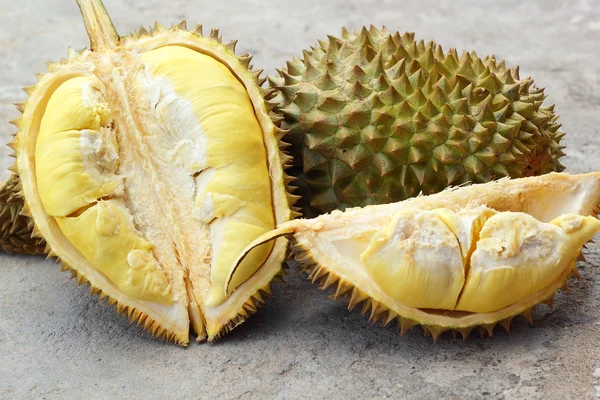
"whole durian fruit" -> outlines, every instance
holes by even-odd
[[[280,139],[284,132],[275,125],[281,119],[272,113],[271,90],[261,89],[260,71],[251,71],[249,55],[235,56],[235,42],[223,44],[217,30],[203,37],[200,25],[188,32],[184,22],[167,30],[157,23],[150,31],[143,29],[127,37],[119,37],[100,0],[77,0],[92,46],[78,53],[70,49],[67,59],[49,66],[49,73],[38,76],[38,84],[26,89],[30,99],[19,107],[24,115],[14,123],[20,129],[11,145],[17,156],[16,169],[22,185],[23,213],[34,221],[33,234],[47,241],[46,253],[61,259],[64,269],[70,269],[80,283],[90,283],[91,291],[115,304],[118,310],[156,335],[186,345],[191,327],[199,340],[213,340],[238,325],[261,304],[272,280],[280,276],[287,246],[285,239],[266,247],[232,274],[233,262],[248,242],[293,217],[293,197],[287,194],[285,186],[290,180],[282,170],[289,157],[280,151]]]
[[[11,174],[4,182],[0,183],[0,249],[9,253],[32,254],[43,254],[45,247],[45,241],[37,237],[32,237],[33,229],[33,222],[29,217],[22,215],[22,211],[24,203],[21,193],[20,180],[16,174]]]
[[[283,127],[291,132],[286,138],[291,143],[294,166],[291,174],[298,177],[305,216],[309,217],[337,209],[398,201],[418,195],[435,193],[451,185],[484,182],[508,176],[516,178],[564,170],[558,159],[564,155],[560,141],[562,137],[552,106],[543,107],[544,91],[533,87],[531,78],[520,79],[518,68],[508,69],[493,57],[479,58],[475,52],[459,54],[453,48],[446,53],[434,42],[415,41],[413,33],[390,34],[385,28],[381,31],[371,26],[353,34],[344,29],[340,38],[332,36],[303,52],[303,60],[293,58],[279,73],[280,77],[270,77],[270,85],[279,92],[280,109],[285,118]]]

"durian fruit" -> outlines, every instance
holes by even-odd
[[[9,253],[32,254],[43,254],[45,247],[45,241],[40,238],[32,237],[33,229],[33,221],[29,218],[21,214],[24,202],[20,192],[20,182],[17,174],[11,174],[4,182],[0,183],[0,249]]]
[[[600,231],[600,222],[596,218],[600,201],[600,173],[573,175],[552,173],[539,177],[531,177],[512,180],[508,179],[462,187],[387,205],[376,205],[334,212],[311,219],[299,219],[282,224],[275,230],[259,238],[244,251],[238,262],[256,246],[282,236],[291,236],[296,257],[313,282],[320,281],[322,289],[334,287],[334,298],[349,295],[349,310],[362,303],[362,313],[370,311],[372,322],[381,321],[385,325],[397,318],[402,333],[418,324],[435,339],[445,331],[450,330],[466,338],[473,329],[491,335],[497,322],[509,330],[512,318],[522,313],[531,321],[533,307],[539,303],[552,304],[554,293],[565,286],[570,275],[578,276],[576,262],[581,256],[581,247]]]
[[[353,33],[343,29],[340,37],[330,36],[304,52],[302,59],[294,58],[269,83],[279,92],[277,99],[285,119],[282,126],[291,132],[285,139],[291,143],[294,165],[291,174],[297,176],[305,217],[311,217],[337,209],[400,201],[417,195],[437,193],[450,185],[486,182],[504,177],[517,178],[564,170],[558,159],[564,155],[560,141],[563,136],[552,106],[544,106],[545,91],[534,87],[531,78],[520,79],[518,67],[507,68],[493,56],[481,58],[474,52],[464,52],[460,57],[454,48],[445,53],[435,42],[415,41],[413,33],[390,33],[372,26]]]
[[[283,166],[290,158],[278,148],[284,131],[277,127],[278,118],[272,113],[271,90],[261,89],[260,71],[250,71],[250,55],[235,56],[235,42],[223,44],[217,30],[204,37],[200,25],[188,32],[185,22],[166,30],[160,25],[120,38],[100,0],[78,0],[92,48],[78,52],[70,50],[67,59],[57,64],[49,64],[49,74],[38,76],[39,82],[26,90],[30,97],[24,105],[22,118],[15,122],[20,129],[11,145],[15,150],[25,203],[24,213],[35,221],[34,234],[47,241],[47,253],[60,259],[79,281],[89,283],[93,292],[115,304],[119,311],[157,335],[184,345],[189,341],[190,324],[199,339],[213,340],[238,325],[260,305],[274,278],[280,277],[287,247],[285,239],[264,246],[232,275],[228,294],[223,289],[238,253],[255,238],[295,216],[290,206],[295,197],[287,195],[285,185],[291,180],[283,172]]]

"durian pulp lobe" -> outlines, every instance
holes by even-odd
[[[100,89],[100,82],[92,75],[69,79],[57,88],[50,98],[40,125],[35,154],[38,188],[46,213],[54,218],[69,242],[96,268],[105,274],[126,295],[138,299],[172,305],[170,287],[165,274],[159,267],[151,252],[151,246],[135,228],[130,213],[120,200],[97,201],[101,198],[122,195],[123,187],[121,179],[114,174],[117,166],[117,147],[114,134],[107,126],[111,121],[111,112],[104,96]]]
[[[142,58],[147,67],[149,75],[156,79],[165,79],[172,88],[175,95],[189,103],[204,138],[203,156],[191,168],[196,175],[195,216],[200,222],[209,226],[212,249],[210,267],[210,295],[204,297],[208,307],[218,305],[226,299],[225,281],[239,253],[257,237],[275,227],[267,159],[261,128],[254,114],[254,110],[245,88],[223,64],[211,57],[180,46],[166,46],[144,54]],[[236,288],[248,279],[266,260],[272,248],[272,243],[262,246],[239,267],[231,282],[231,287]],[[165,107],[176,105],[167,101]]]
[[[107,275],[119,288],[126,295],[133,298],[167,304],[173,303],[168,282],[164,273],[160,268],[152,252],[152,245],[143,239],[134,226],[131,215],[121,200],[100,201],[93,206],[83,211],[81,215],[69,218],[59,217],[56,220],[62,232],[90,263]]]
[[[373,236],[369,245],[361,255],[361,259],[373,279],[383,291],[395,299],[409,306],[420,308],[453,308],[464,283],[464,271],[460,245],[454,233],[446,226],[437,213],[429,210],[416,214],[410,212],[398,213],[384,231]]]
[[[551,284],[575,261],[583,245],[593,237],[600,229],[600,222],[596,218],[570,214],[561,215],[549,223],[543,223],[526,214],[518,213],[500,213],[487,220],[479,235],[479,240],[471,258],[469,274],[462,294],[456,308],[457,310],[475,312],[491,312],[510,305],[539,291]]]
[[[114,133],[108,127],[112,119],[111,112],[100,86],[100,81],[93,75],[71,78],[59,86],[51,96],[42,119],[39,133],[36,143],[36,172],[38,179],[38,189],[47,213],[56,217],[64,217],[94,202],[99,198],[122,193],[122,181],[115,174],[117,168],[118,150]]]
[[[494,211],[484,206],[455,212],[445,209],[423,210],[413,209],[395,212],[390,219],[379,220],[370,234],[351,233],[342,221],[336,234],[321,227],[310,234],[310,243],[316,244],[313,254],[317,265],[327,265],[329,270],[350,281],[363,290],[382,293],[377,300],[387,297],[405,306],[422,309],[454,310],[479,313],[496,311],[534,295],[551,284],[564,274],[566,268],[571,268],[584,243],[600,230],[600,221],[594,218],[571,214],[561,215],[550,223],[543,223],[524,213]]]

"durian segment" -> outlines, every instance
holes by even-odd
[[[55,217],[64,217],[103,197],[112,196],[123,192],[122,180],[115,173],[117,169],[118,150],[115,137],[109,126],[111,119],[110,109],[99,87],[100,81],[92,75],[82,77],[75,77],[61,84],[53,93],[45,109],[36,143],[36,173],[39,192],[47,213]]]
[[[375,283],[390,297],[411,307],[452,309],[463,287],[465,277],[460,245],[455,235],[442,220],[436,211],[406,211],[395,214],[387,227],[382,231],[374,234],[369,245],[359,257]]]
[[[403,333],[412,326],[421,325],[435,337],[449,329],[458,330],[465,338],[475,326],[490,334],[498,322],[509,328],[512,317],[521,314],[531,317],[531,308],[540,303],[550,303],[555,292],[565,285],[570,275],[576,273],[575,263],[579,256],[582,245],[599,230],[599,223],[593,218],[600,212],[600,172],[580,175],[573,175],[553,173],[538,177],[503,180],[457,188],[396,203],[333,212],[313,219],[295,220],[279,225],[277,229],[262,236],[242,252],[241,257],[252,252],[252,248],[284,235],[293,237],[295,254],[313,282],[321,280],[323,289],[336,284],[335,298],[348,293],[350,309],[363,302],[363,311],[371,308],[373,321],[382,320],[386,324],[397,317]],[[535,275],[519,276],[503,287],[504,295],[511,296],[512,300],[508,306],[494,305],[490,312],[473,312],[450,309],[412,307],[390,295],[393,291],[380,285],[361,259],[361,254],[369,248],[373,238],[389,229],[390,223],[397,215],[417,215],[425,211],[436,214],[456,236],[461,245],[462,253],[471,256],[463,258],[467,276],[465,288],[469,287],[469,276],[476,273],[469,270],[470,259],[475,259],[475,249],[481,239],[485,245],[484,228],[493,218],[527,214],[528,220],[534,218],[536,229],[558,233],[560,241],[547,241],[545,251],[551,253],[557,248],[562,249],[559,272],[555,264],[529,263],[537,271]],[[482,296],[492,303],[497,293],[486,292],[473,299],[473,303],[482,302]],[[385,254],[385,260],[392,264],[401,257]],[[509,230],[504,239],[512,237]],[[541,278],[547,283],[543,288]]]
[[[135,228],[131,214],[123,202],[119,200],[100,201],[85,210],[78,216],[57,217],[56,222],[67,239],[93,266],[103,273],[127,296],[144,301],[150,301],[168,305],[173,304],[171,288],[165,274],[159,265],[152,252],[152,245],[142,238]]]
[[[252,104],[244,87],[225,65],[214,58],[181,46],[166,46],[143,54],[142,58],[151,76],[164,78],[171,84],[175,95],[189,103],[204,138],[203,158],[198,161],[196,183],[198,190],[195,201],[202,215],[200,222],[209,222],[212,247],[212,257],[210,269],[210,295],[206,301],[208,307],[223,303],[227,296],[224,291],[225,281],[235,260],[243,249],[258,236],[274,228],[274,213],[272,207],[271,190],[267,159],[261,128],[255,116]],[[262,247],[240,267],[233,281],[234,289],[246,281],[266,260],[273,245]]]
[[[543,223],[526,214],[506,212],[494,215],[486,221],[480,233],[480,238],[470,260],[470,269],[462,295],[456,307],[457,310],[482,313],[496,311],[515,303],[536,293],[555,281],[579,254],[583,245],[600,231],[600,221],[593,217],[570,214],[561,215],[549,223]]]
[[[416,39],[413,33],[391,32],[371,26],[353,32],[343,29],[341,35],[331,36],[303,51],[301,58],[294,57],[268,81],[278,92],[278,98],[295,162],[291,173],[300,177],[298,182],[303,198],[305,215],[310,217],[337,209],[395,202],[416,196],[420,193],[431,194],[461,183],[484,182],[509,176],[515,178],[564,170],[560,160],[564,154],[561,144],[563,133],[552,105],[545,105],[544,89],[536,88],[530,78],[521,79],[518,67],[508,68],[493,56],[480,57],[474,52],[443,51],[441,45]]]

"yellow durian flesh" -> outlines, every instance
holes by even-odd
[[[169,284],[164,271],[159,268],[159,264],[152,252],[152,245],[144,240],[133,224],[132,217],[125,205],[121,200],[99,201],[94,205],[84,210],[81,215],[65,217],[57,217],[56,221],[62,232],[75,248],[97,269],[104,274],[126,295],[136,299],[156,302],[164,304],[172,304],[173,300]]]
[[[409,212],[396,213],[383,232],[374,234],[367,248],[361,253],[360,258],[372,279],[385,293],[408,306],[422,308],[452,308],[464,284],[465,277],[460,245],[454,234],[435,211]]]
[[[572,214],[564,214],[547,223],[543,223],[524,213],[503,212],[496,215],[487,220],[479,234],[480,238],[470,260],[470,270],[461,296],[455,310],[486,313],[496,311],[535,294],[557,280],[566,269],[570,269],[580,253],[582,246],[600,231],[600,222],[595,217]]]
[[[397,318],[403,331],[419,323],[436,338],[444,330],[453,329],[466,336],[476,326],[490,333],[497,322],[507,327],[514,316],[521,314],[529,315],[531,308],[539,303],[549,301],[575,271],[575,264],[585,243],[600,230],[600,222],[595,218],[600,200],[600,172],[584,175],[550,174],[544,176],[500,181],[454,189],[397,203],[338,211],[309,220],[295,220],[281,225],[274,231],[259,238],[241,254],[251,254],[252,247],[283,235],[292,236],[296,256],[313,281],[320,280],[324,288],[336,284],[334,298],[348,293],[351,308],[362,302],[364,311],[371,310],[373,320],[382,320],[385,324]],[[557,199],[555,209],[550,205]]]
[[[276,129],[269,116],[256,79],[244,63],[217,39],[177,28],[166,30],[159,26],[149,35],[116,40],[104,24],[110,22],[99,0],[79,1],[89,33],[100,35],[90,41],[95,48],[71,55],[63,64],[54,65],[31,92],[16,140],[17,161],[28,211],[53,253],[96,290],[113,299],[121,309],[156,333],[186,344],[191,323],[199,339],[214,339],[243,321],[262,300],[261,291],[268,291],[270,282],[280,271],[286,248],[286,239],[265,245],[235,271],[229,291],[225,291],[225,280],[231,276],[234,260],[251,241],[291,217],[284,181]]]
[[[110,196],[123,192],[122,180],[113,173],[117,170],[118,151],[114,136],[107,127],[111,122],[110,110],[100,89],[98,79],[90,75],[70,79],[60,85],[50,97],[42,118],[36,144],[36,176],[39,183],[38,189],[46,211],[51,216],[64,217],[94,202],[99,198]]]
[[[372,237],[369,246],[361,255],[361,260],[373,280],[385,294],[410,307],[486,313],[496,311],[534,295],[560,277],[563,270],[572,268],[572,263],[584,244],[600,230],[600,221],[593,217],[585,217],[573,214],[561,215],[550,223],[543,223],[524,213],[502,212],[490,216],[484,223],[480,231],[473,229],[471,235],[479,238],[475,241],[463,241],[447,226],[442,223],[438,213],[459,215],[446,209],[436,209],[432,211],[413,210],[396,213],[383,234],[377,233]],[[471,257],[461,258],[460,247],[466,248]],[[460,213],[475,211],[467,209]]]

